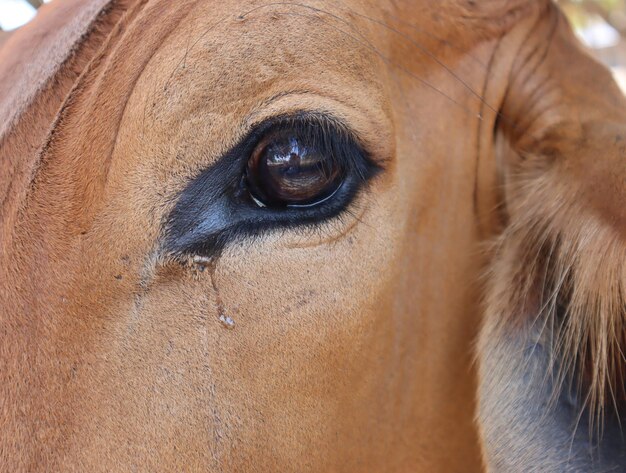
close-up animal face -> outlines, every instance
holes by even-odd
[[[331,472],[610,471],[626,467],[618,424],[624,402],[626,324],[625,100],[609,73],[582,49],[557,5],[544,0],[344,1],[271,2],[242,0],[57,0],[42,8],[35,20],[0,42],[0,223],[0,462],[11,471],[258,471]]]

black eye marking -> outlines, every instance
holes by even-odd
[[[257,126],[242,140],[211,166],[191,181],[180,195],[175,206],[166,219],[164,245],[165,251],[176,256],[203,255],[209,257],[215,256],[229,243],[246,238],[252,238],[274,229],[283,229],[316,224],[337,216],[346,210],[363,186],[381,171],[381,166],[374,162],[364,148],[347,128],[337,120],[322,114],[302,113],[294,116],[273,118]]]

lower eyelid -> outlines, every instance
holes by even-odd
[[[285,248],[290,249],[302,249],[311,248],[323,245],[335,243],[351,234],[357,229],[359,224],[363,222],[364,217],[369,207],[363,207],[358,214],[348,216],[352,220],[338,233],[334,232],[321,237],[319,240],[311,241],[310,236],[307,236],[307,241],[295,243],[289,243],[285,245]],[[338,216],[331,220],[320,224],[321,226],[332,225],[332,221],[342,217]]]
[[[341,188],[341,184],[329,195],[326,197],[316,202],[309,204],[305,204],[301,205],[297,204],[293,204],[286,206],[289,208],[312,208],[321,205],[325,202],[329,201],[331,199],[338,193]]]

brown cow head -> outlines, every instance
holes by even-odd
[[[557,8],[545,0],[424,1],[315,0],[299,2],[180,0],[73,0],[52,5],[31,25],[11,37],[0,51],[0,191],[2,196],[0,316],[0,462],[17,471],[481,471],[485,462],[495,471],[584,471],[621,465],[611,444],[594,457],[587,447],[587,430],[565,445],[581,408],[606,405],[610,387],[623,382],[624,252],[626,221],[624,210],[624,100],[607,73],[581,50]],[[482,319],[485,323],[479,349],[480,383],[475,368],[475,342]],[[581,391],[564,389],[565,381],[580,382]],[[492,275],[486,289],[481,277],[489,267]],[[587,405],[575,392],[594,393]],[[563,382],[545,383],[552,371]]]

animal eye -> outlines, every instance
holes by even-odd
[[[253,237],[265,231],[315,225],[345,213],[356,197],[383,168],[370,155],[355,134],[339,120],[322,114],[302,112],[292,116],[281,116],[269,119],[253,127],[243,139],[227,151],[212,165],[192,180],[182,192],[167,219],[166,240],[165,246],[174,254],[213,256],[230,243],[248,236]]]
[[[256,203],[263,207],[312,207],[321,203],[331,197],[341,185],[345,175],[345,171],[329,150],[318,142],[314,137],[295,129],[277,130],[262,139],[254,149],[247,164],[245,178],[249,193]]]

